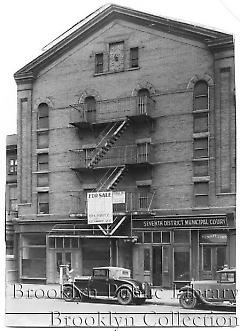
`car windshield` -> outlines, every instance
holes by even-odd
[[[93,272],[93,276],[96,277],[107,277],[108,275],[108,270],[106,269],[94,269]]]

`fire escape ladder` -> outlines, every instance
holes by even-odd
[[[98,185],[97,191],[104,190],[110,190],[114,189],[122,178],[126,170],[126,166],[122,166],[120,167],[115,167],[110,173],[110,175],[108,171],[107,173],[107,177],[105,174],[100,182],[100,185]]]
[[[119,122],[115,122],[108,132],[105,135],[97,145],[96,147],[97,151],[96,153],[88,164],[88,168],[92,168],[98,164],[98,163],[102,158],[110,149],[120,137],[130,124],[129,122],[129,118],[127,118],[119,124]]]

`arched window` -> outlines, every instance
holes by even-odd
[[[194,87],[194,110],[206,110],[209,108],[208,95],[208,85],[205,81],[201,80],[196,83]]]
[[[96,116],[96,101],[94,97],[93,96],[89,96],[85,98],[84,103],[85,107],[84,107],[86,114],[85,113],[87,121],[89,121],[90,122],[95,120]]]
[[[45,103],[40,103],[38,107],[38,128],[41,129],[48,129],[49,127],[49,108],[47,104]]]
[[[150,93],[148,89],[144,88],[143,88],[138,91],[138,110],[139,114],[146,114],[148,109],[147,110],[148,105],[148,101],[150,96]]]
[[[94,97],[93,96],[89,96],[85,98],[84,102],[85,104],[85,108],[87,112],[91,112],[96,111],[96,101]]]

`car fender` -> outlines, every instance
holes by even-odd
[[[85,290],[80,289],[73,283],[69,282],[70,283],[65,283],[63,286],[62,292],[64,288],[64,287],[71,286],[80,294],[86,297],[88,297],[88,291],[87,293],[83,291]]]
[[[126,288],[128,288],[132,293],[134,296],[133,285],[127,284],[129,283],[125,283],[121,285],[117,288],[117,289],[114,296],[116,297],[121,289]]]
[[[184,292],[190,292],[194,294],[198,301],[199,302],[200,302],[204,303],[209,304],[209,300],[208,302],[204,297],[200,295],[198,291],[196,290],[191,286],[186,286],[182,287],[179,291],[179,297],[181,292],[183,293]]]

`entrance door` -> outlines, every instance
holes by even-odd
[[[152,247],[152,257],[153,261],[152,266],[152,273],[153,285],[155,286],[162,285],[162,247],[160,246],[155,246],[157,247]]]
[[[226,246],[222,245],[221,246],[215,245],[202,245],[202,277],[205,279],[216,279],[217,275],[216,273],[217,271],[222,269],[226,263]]]
[[[60,265],[69,265],[69,271],[72,267],[72,253],[70,252],[61,251],[57,251],[55,254],[55,279],[58,283],[59,282],[60,272]]]

